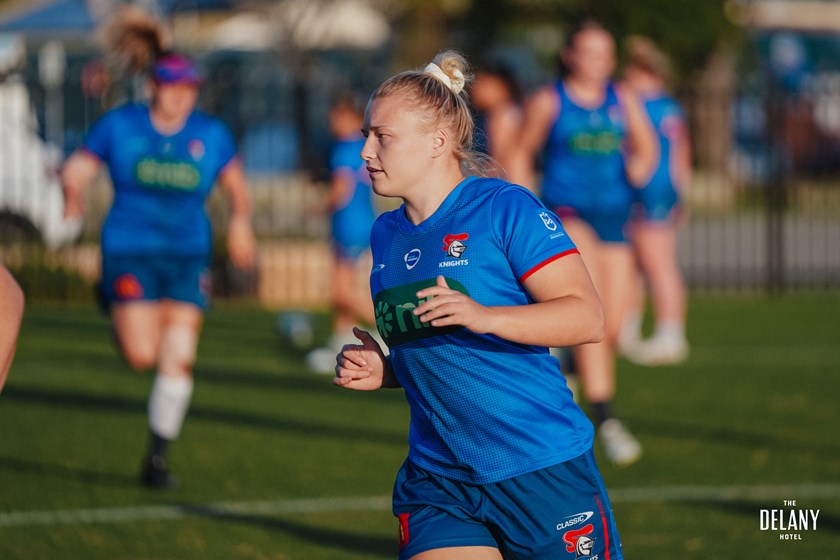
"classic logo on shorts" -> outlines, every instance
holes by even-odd
[[[582,558],[591,557],[593,548],[595,543],[595,538],[590,536],[594,530],[593,524],[588,524],[579,529],[574,529],[566,532],[563,536],[563,540],[566,544],[566,552],[575,553],[575,559]]]
[[[416,295],[419,290],[436,285],[436,279],[429,279],[380,291],[375,295],[373,300],[377,330],[389,347],[452,332],[463,328],[459,326],[434,327],[428,322],[422,322],[412,311],[427,299],[419,300]],[[447,282],[450,288],[469,295],[465,287],[455,280],[447,277]]]

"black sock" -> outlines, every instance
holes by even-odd
[[[155,455],[165,457],[170,440],[168,440],[150,431],[150,438],[149,455]]]
[[[611,408],[611,401],[603,401],[601,402],[597,402],[591,403],[592,412],[595,418],[595,422],[596,426],[599,426],[612,417]]]

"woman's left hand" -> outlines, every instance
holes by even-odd
[[[245,218],[232,217],[229,223],[228,228],[227,248],[231,260],[236,267],[242,269],[246,269],[254,266],[255,256],[255,239],[249,220]]]
[[[421,300],[429,298],[412,311],[423,322],[428,322],[435,327],[458,325],[480,334],[491,332],[493,315],[489,308],[480,304],[465,294],[449,288],[444,276],[438,276],[435,286],[418,291],[416,295]]]

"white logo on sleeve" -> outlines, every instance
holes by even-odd
[[[556,223],[552,218],[547,212],[540,212],[539,216],[547,229],[551,231],[555,231],[558,227]]]

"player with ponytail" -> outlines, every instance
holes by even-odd
[[[250,203],[244,174],[231,133],[220,120],[195,110],[201,76],[191,59],[169,50],[166,31],[159,21],[134,8],[125,8],[106,25],[102,34],[111,64],[128,75],[147,75],[150,104],[126,103],[107,112],[90,127],[80,148],[68,159],[62,171],[66,216],[83,215],[83,191],[105,164],[109,169],[114,197],[101,234],[102,271],[101,294],[110,311],[116,343],[131,368],[156,371],[148,404],[150,443],[141,471],[141,483],[155,488],[176,486],[167,464],[168,444],[178,437],[190,403],[193,386],[192,370],[210,289],[211,228],[203,204],[217,181],[229,196],[231,209],[227,233],[228,254],[236,267],[251,267],[254,257],[254,239],[250,222]]]
[[[486,161],[472,151],[473,124],[464,88],[471,77],[465,59],[447,50],[421,69],[401,73],[385,81],[370,97],[363,130],[366,140],[362,151],[375,193],[402,199],[404,205],[377,218],[371,234],[373,261],[370,280],[378,331],[388,348],[383,348],[367,331],[355,329],[359,344],[346,345],[337,357],[335,384],[352,390],[403,388],[411,411],[408,457],[396,477],[392,510],[399,521],[399,555],[402,560],[497,560],[501,558],[555,559],[579,548],[593,556],[622,558],[607,495],[592,453],[593,427],[574,400],[547,347],[594,343],[603,337],[604,323],[600,302],[579,253],[558,220],[528,189],[485,175]]]

